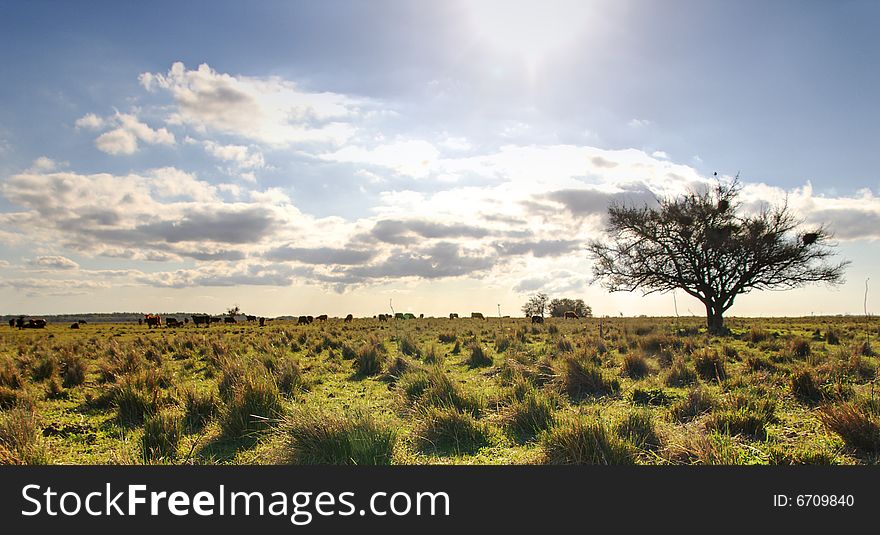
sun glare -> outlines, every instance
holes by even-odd
[[[486,46],[502,54],[512,54],[530,62],[538,61],[546,55],[569,46],[587,26],[589,2],[573,0],[476,0],[465,2],[465,4],[475,36]]]

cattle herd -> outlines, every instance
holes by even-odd
[[[171,316],[162,317],[158,314],[144,314],[143,318],[138,319],[138,325],[146,324],[148,328],[160,328],[164,322],[164,327],[182,327],[191,323],[197,327],[208,327],[213,323],[235,324],[239,322],[235,317],[230,315],[222,316],[213,316],[209,314],[193,314],[189,317],[181,319]],[[24,315],[8,320],[10,328],[27,329],[36,329],[45,328],[48,323],[46,319],[40,318],[28,318]],[[384,323],[392,319],[399,320],[409,320],[417,318],[413,313],[399,313],[392,314],[379,314],[372,318]],[[325,314],[317,316],[298,316],[297,325],[308,325],[315,321],[326,322],[330,318]],[[264,327],[269,318],[252,315],[245,315],[245,321],[251,323],[258,323],[260,327]],[[544,324],[544,317],[540,315],[532,315],[531,323]],[[578,314],[572,311],[568,311],[564,313],[564,319],[579,319]],[[87,324],[86,320],[78,320],[70,325],[70,329],[79,329],[81,324]],[[469,316],[473,319],[487,319],[482,313],[474,312]],[[346,324],[352,322],[355,317],[351,314],[347,314],[343,320]],[[459,314],[450,312],[449,319],[459,319]],[[424,314],[419,314],[418,319],[424,319]]]

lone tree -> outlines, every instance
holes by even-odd
[[[732,306],[736,296],[757,289],[791,289],[818,282],[841,284],[847,260],[835,265],[826,262],[833,254],[830,234],[824,226],[802,232],[803,221],[794,216],[786,203],[775,207],[766,206],[754,215],[743,214],[737,199],[741,186],[735,180],[728,184],[719,184],[702,192],[693,191],[679,198],[659,200],[659,207],[629,207],[614,203],[609,208],[608,237],[602,241],[594,240],[587,246],[594,261],[594,276],[605,281],[605,287],[611,291],[634,291],[639,288],[646,294],[680,289],[701,301],[706,309],[708,331],[714,334],[724,334],[723,314]]]
[[[526,317],[530,317],[536,315],[544,316],[544,314],[548,307],[548,302],[549,298],[547,294],[543,293],[537,293],[529,298],[529,300],[523,305],[521,309]]]
[[[592,317],[592,310],[590,306],[586,305],[582,299],[560,298],[555,298],[550,301],[548,308],[549,312],[552,317],[563,317],[566,312],[574,312],[580,317]]]

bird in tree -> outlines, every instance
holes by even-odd
[[[777,290],[797,288],[813,283],[841,284],[848,261],[828,263],[834,252],[830,233],[824,225],[805,231],[803,221],[794,215],[786,203],[775,206],[763,206],[755,213],[747,213],[737,199],[742,189],[738,177],[727,183],[718,182],[715,187],[691,192],[676,198],[659,199],[656,207],[613,204],[609,207],[606,239],[590,241],[588,250],[594,262],[593,273],[611,291],[641,291],[645,294],[681,289],[705,305],[708,331],[714,334],[725,334],[723,315],[733,304],[736,296],[755,290]]]

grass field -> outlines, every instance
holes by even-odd
[[[2,329],[0,337],[0,463],[120,464],[141,463],[245,464],[279,463],[332,464],[875,464],[880,452],[880,400],[875,392],[879,322],[871,317],[729,319],[730,337],[709,337],[698,318],[549,319],[541,326],[524,319],[430,319],[382,322],[373,319],[331,320],[300,326],[288,322],[155,329],[133,324],[87,324],[74,331],[65,324],[32,330]]]

